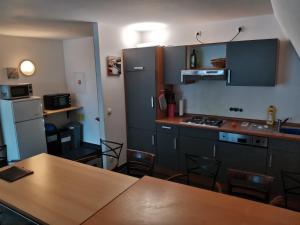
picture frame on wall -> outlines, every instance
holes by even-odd
[[[19,72],[18,68],[8,67],[10,68],[5,68],[6,76],[7,74],[7,79],[19,79]]]
[[[115,56],[108,56],[107,59],[107,75],[110,76],[120,76],[122,71],[121,70],[121,57]]]

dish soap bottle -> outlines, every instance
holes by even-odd
[[[195,69],[197,66],[197,61],[198,63],[196,51],[197,50],[193,49],[192,54],[190,56],[190,67],[191,69]]]
[[[272,126],[273,125],[274,125],[276,114],[276,107],[272,105],[270,105],[267,109],[267,120],[266,122],[267,124]]]

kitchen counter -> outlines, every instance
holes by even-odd
[[[224,123],[219,127],[210,127],[203,125],[198,125],[182,123],[187,119],[192,117],[190,116],[186,116],[184,117],[180,117],[168,118],[168,117],[156,120],[156,123],[160,124],[173,125],[185,127],[197,128],[202,129],[208,129],[220,131],[236,133],[252,135],[257,136],[273,138],[282,139],[293,141],[299,141],[300,143],[300,135],[296,135],[281,133],[277,131],[274,127],[270,127],[269,129],[261,129],[263,130],[256,129],[252,129],[248,127],[245,127],[241,126],[242,122],[248,122],[250,123],[254,121],[252,120],[242,119],[238,119],[230,118],[232,119],[224,118]],[[256,121],[255,121],[256,124],[264,125],[261,121],[260,123]],[[232,126],[233,121],[235,124],[235,126]],[[293,125],[294,128],[297,125]]]

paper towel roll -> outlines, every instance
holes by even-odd
[[[179,101],[179,116],[183,116],[184,114],[184,101],[185,100],[181,99]]]

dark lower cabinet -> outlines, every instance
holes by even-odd
[[[277,195],[279,194],[283,194],[283,189],[281,175],[281,170],[284,170],[294,172],[300,172],[300,142],[290,141],[275,139],[271,139],[270,144],[268,160],[267,171],[269,175],[275,177],[273,188],[273,193]]]
[[[178,143],[178,139],[177,135],[172,134],[168,133],[157,133],[157,155],[156,162],[157,166],[158,166],[166,171],[170,171],[171,174],[173,170],[174,172],[179,170],[179,159],[180,155]]]
[[[179,143],[180,141],[180,168],[183,172],[186,168],[185,153],[192,154],[198,156],[203,156],[210,157],[214,158],[216,156],[217,146],[217,140],[213,140],[201,138],[189,137],[184,136],[180,136]]]
[[[147,152],[152,153],[156,153],[156,131],[147,130],[134,128],[128,128],[127,137],[127,147],[130,149],[138,150]]]
[[[230,168],[237,169],[265,174],[266,172],[267,148],[256,147],[222,142],[219,142],[217,152],[216,158],[222,162],[221,167],[219,174],[219,179],[222,183],[227,181],[227,169]]]

